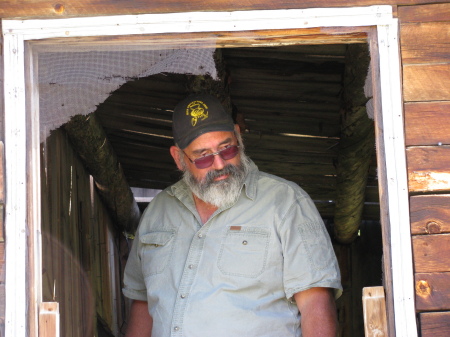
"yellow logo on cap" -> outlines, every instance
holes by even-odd
[[[186,115],[190,115],[192,117],[191,121],[193,127],[196,125],[199,119],[204,120],[209,117],[208,116],[208,107],[204,102],[200,101],[196,100],[198,101],[192,101],[187,107],[186,111]]]

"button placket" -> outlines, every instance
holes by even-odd
[[[173,327],[172,336],[182,336],[182,329],[185,311],[188,302],[187,299],[196,274],[198,264],[203,250],[205,234],[207,227],[203,227],[193,238],[189,250],[179,287],[178,294],[175,304],[174,313],[172,323]]]

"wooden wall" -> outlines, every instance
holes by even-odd
[[[123,320],[121,308],[121,279],[119,251],[116,244],[118,236],[112,228],[112,224],[107,212],[94,188],[89,175],[78,157],[73,151],[66,135],[62,130],[53,131],[42,148],[41,156],[42,174],[42,239],[43,261],[43,301],[59,301],[61,320],[61,336],[71,337],[100,335],[97,330],[102,330],[102,336],[119,336],[119,325]]]
[[[251,0],[243,2],[211,1],[196,0],[192,1],[163,0],[155,1],[138,0],[131,2],[127,0],[73,0],[66,4],[45,0],[19,0],[5,2],[0,8],[0,18],[49,18],[83,16],[194,11],[214,11],[237,10],[358,6],[381,4],[398,6],[397,14],[400,21],[401,46],[407,158],[409,180],[411,227],[414,259],[416,294],[416,305],[421,337],[450,336],[450,88],[450,1],[404,0],[358,0],[351,1],[331,0],[327,1],[313,0],[302,1],[290,0],[275,1],[263,0]],[[64,235],[73,230],[75,241],[67,241],[57,253],[51,250],[59,244],[44,241],[44,250],[47,255],[44,273],[44,291],[46,300],[52,299],[55,276],[63,272],[62,268],[72,262],[72,252],[81,257],[78,269],[85,269],[86,278],[81,278],[75,273],[77,283],[72,293],[66,289],[72,289],[70,284],[56,284],[56,300],[72,303],[73,315],[85,315],[80,309],[85,289],[82,284],[88,284],[96,277],[101,277],[97,268],[104,268],[106,257],[83,246],[92,244],[91,239],[107,237],[105,228],[96,227],[100,232],[95,233],[80,225],[91,221],[89,198],[73,204],[70,218],[59,204],[55,209],[54,203],[68,202],[72,197],[56,194],[61,198],[53,201],[43,198],[44,208],[53,205],[43,222],[46,233],[54,233],[62,239],[66,239]],[[104,302],[96,308],[104,320],[112,323],[110,301],[105,297]],[[106,293],[101,284],[107,280],[99,280],[91,290],[97,305]],[[60,134],[59,139],[52,147],[64,158],[68,158],[61,149],[67,141]],[[50,186],[58,191],[64,190],[60,181],[48,176],[53,182]],[[100,212],[96,216],[96,222],[108,222],[106,215]],[[68,172],[62,172],[65,184],[70,181]],[[62,165],[66,162],[58,162],[55,156],[51,165]],[[87,178],[76,164],[77,175]],[[88,235],[89,240],[79,240],[82,235]],[[65,326],[66,332],[72,322],[66,322]],[[79,322],[79,316],[74,316],[73,322]],[[43,183],[43,192],[49,186]],[[48,261],[58,262],[57,267]],[[55,166],[53,172],[59,171]]]
[[[403,66],[403,83],[406,143],[410,198],[411,227],[414,262],[416,298],[416,307],[422,337],[441,337],[450,335],[450,3],[399,7],[398,14],[401,25],[401,51]]]

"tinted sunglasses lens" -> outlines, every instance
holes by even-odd
[[[214,161],[214,155],[208,155],[203,157],[202,157],[195,160],[194,161],[195,166],[199,169],[203,169],[208,167],[212,165]]]
[[[210,154],[210,155],[205,156],[197,159],[193,161],[195,165],[198,169],[203,169],[209,167],[213,164],[215,154]],[[228,160],[233,158],[237,155],[238,151],[238,146],[234,145],[228,147],[223,150],[218,152],[217,154],[224,160]]]
[[[222,159],[227,160],[234,158],[237,155],[238,151],[238,146],[234,145],[226,148],[220,152],[219,153]]]

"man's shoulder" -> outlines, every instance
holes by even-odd
[[[309,197],[306,191],[296,183],[281,177],[265,172],[259,171],[258,182],[258,191],[268,192],[275,193],[279,193],[288,195],[290,194],[295,195],[298,197]]]

